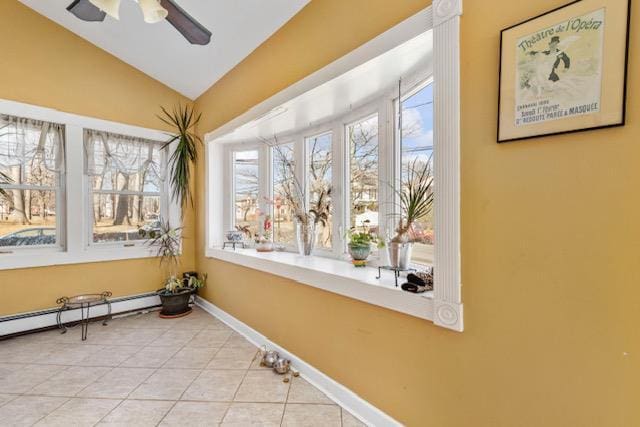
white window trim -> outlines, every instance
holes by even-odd
[[[4,114],[57,123],[65,125],[65,172],[62,183],[66,200],[61,207],[65,213],[60,232],[63,245],[54,247],[21,248],[17,250],[0,251],[0,270],[118,260],[156,257],[153,249],[141,244],[129,246],[130,242],[117,244],[92,245],[87,231],[90,219],[87,182],[84,172],[84,142],[83,129],[91,129],[164,142],[167,138],[166,132],[63,112],[54,109],[13,101],[0,99],[0,114]],[[181,207],[169,197],[170,203],[168,210],[170,224],[175,228],[181,225]]]
[[[205,136],[206,150],[205,256],[284,276],[295,281],[418,317],[433,321],[436,325],[457,331],[463,331],[463,306],[461,296],[460,247],[460,19],[462,12],[462,0],[434,0],[433,5],[394,27],[338,60],[287,88]],[[215,141],[237,127],[264,116],[281,104],[365,62],[410,39],[433,28],[434,130],[434,165],[436,202],[434,212],[434,227],[438,240],[435,246],[435,282],[433,294],[422,297],[388,288],[385,283],[371,282],[369,276],[374,269],[355,269],[343,261],[314,257],[297,259],[291,254],[259,254],[248,251],[224,251],[216,247],[223,241],[222,214],[224,202],[224,189],[219,186],[224,181],[223,168],[215,166],[223,163],[224,144]],[[325,274],[309,265],[324,262]],[[334,129],[334,136],[344,138],[344,130]],[[334,140],[335,146],[344,147],[344,143]],[[393,160],[389,159],[386,166],[393,168]],[[384,132],[393,132],[393,124],[388,128]],[[422,303],[416,308],[416,299]],[[342,194],[339,200],[346,200]],[[342,272],[334,274],[325,271]]]

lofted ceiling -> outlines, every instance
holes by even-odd
[[[72,0],[19,0],[24,4],[69,30],[191,99],[195,99],[247,56],[307,4],[311,0],[176,0],[181,7],[213,33],[211,44],[205,46],[191,45],[166,21],[155,24],[145,24],[140,10],[135,0],[122,0],[119,21],[107,16],[104,22],[83,22],[65,10]]]
[[[217,140],[224,143],[253,141],[263,138],[270,139],[275,134],[284,135],[304,130],[350,112],[355,108],[373,100],[386,93],[397,90],[398,80],[417,75],[423,76],[432,74],[433,31],[427,31],[364,63],[278,106],[268,113],[221,136]]]

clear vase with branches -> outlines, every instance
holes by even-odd
[[[315,247],[316,233],[316,228],[318,224],[326,226],[331,212],[331,186],[326,186],[311,202],[306,196],[303,184],[295,173],[294,162],[290,160],[274,134],[273,140],[262,138],[263,143],[273,150],[275,157],[278,161],[283,173],[286,178],[283,184],[284,197],[291,208],[296,225],[296,237],[298,250],[301,255],[310,255]]]

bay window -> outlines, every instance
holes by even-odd
[[[65,154],[64,126],[59,124],[7,115],[0,115],[0,250],[5,252],[15,249],[27,247],[63,247],[64,237],[62,232],[63,216]]]

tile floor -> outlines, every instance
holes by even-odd
[[[66,334],[50,331],[28,335],[0,342],[0,426],[87,426],[100,425],[143,426],[252,426],[363,426],[360,422],[299,376],[284,384],[282,377],[260,366],[255,347],[219,320],[200,309],[196,309],[190,316],[173,320],[160,319],[155,312],[115,319],[106,328],[97,323],[91,323],[87,341],[81,343],[79,329],[72,329]]]

